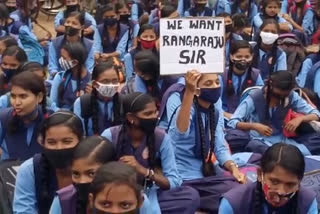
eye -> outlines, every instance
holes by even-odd
[[[56,145],[56,141],[50,140],[49,139],[46,143],[50,145]]]
[[[102,202],[101,204],[104,208],[108,208],[111,207],[111,202]]]
[[[279,181],[277,180],[272,179],[271,181],[272,185],[278,185],[279,183]]]
[[[121,202],[120,205],[123,209],[131,209],[129,208],[133,205],[131,203],[125,202]]]
[[[80,176],[80,173],[76,171],[72,171],[72,177],[77,178],[81,177]]]
[[[88,174],[90,178],[94,178],[95,174],[95,172],[93,171],[89,172]]]

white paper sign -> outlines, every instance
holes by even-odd
[[[198,17],[196,18],[172,19],[160,19],[160,71],[161,75],[166,75],[181,74],[185,73],[189,70],[196,69],[202,73],[223,73],[225,68],[225,33],[224,18],[204,18]]]

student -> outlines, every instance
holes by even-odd
[[[305,163],[304,158],[300,151],[294,146],[282,143],[277,143],[266,150],[261,160],[261,167],[258,171],[258,181],[247,185],[243,185],[231,190],[223,196],[219,209],[219,213],[223,214],[227,213],[229,214],[244,213],[253,214],[260,213],[264,214],[271,213],[296,213],[317,214],[318,212],[317,203],[314,192],[305,188],[300,186],[302,180],[304,175]]]
[[[249,20],[251,25],[253,22],[253,18],[257,15],[258,11],[258,8],[255,2],[256,1],[248,0],[242,1],[238,0],[234,0],[231,6],[231,14],[235,14],[239,13],[240,14],[244,14]]]
[[[85,22],[85,18],[84,13],[76,12],[72,12],[66,19],[64,25],[66,29],[65,34],[56,38],[50,43],[49,48],[49,62],[48,69],[52,78],[57,72],[66,71],[64,67],[59,64],[59,60],[61,56],[61,52],[60,51],[62,47],[68,43],[75,43],[79,42],[86,48],[87,56],[84,60],[85,66],[87,71],[91,73],[93,69],[94,65],[94,54],[97,49],[96,42],[93,41],[83,37],[83,31]]]
[[[106,60],[111,57],[118,57],[123,58],[125,53],[127,52],[126,48],[128,43],[129,36],[129,27],[120,23],[119,13],[116,8],[114,4],[108,4],[102,9],[103,19],[103,24],[98,25],[98,29],[100,37],[99,39],[101,45],[99,51],[95,56],[96,60],[98,59],[102,59]]]
[[[16,4],[17,10],[11,13],[10,12],[10,17],[16,21],[20,21],[27,26],[31,32],[33,29],[32,19],[34,19],[37,12],[37,7],[34,1],[32,0],[16,0]]]
[[[16,0],[6,0],[4,1],[6,6],[8,9],[9,13],[11,13],[15,11],[16,9]]]
[[[180,17],[179,12],[178,14],[176,6],[172,3],[170,4],[168,3],[162,6],[158,16],[160,16],[162,18],[172,18],[170,19],[178,18]],[[160,33],[160,21],[159,17],[156,21],[155,19],[154,22],[152,24],[154,27],[155,32],[159,37]]]
[[[34,156],[23,163],[19,168],[16,180],[13,204],[13,213],[19,214],[48,213],[56,191],[72,184],[71,170],[70,166],[75,148],[83,136],[83,129],[81,121],[78,117],[70,112],[60,111],[53,114],[45,120],[39,132],[39,139],[40,143],[43,148],[43,152]]]
[[[311,41],[312,44],[319,44],[320,38],[320,30],[319,26],[320,22],[320,4],[316,4],[313,9],[312,27],[311,25],[310,29],[312,34]]]
[[[287,64],[286,53],[279,48],[276,41],[278,39],[280,31],[278,23],[273,19],[266,19],[260,27],[260,31],[257,36],[257,44],[254,49],[253,67],[259,69],[262,78],[264,81],[268,77],[270,72],[287,70]]]
[[[12,77],[19,73],[19,67],[24,64],[27,60],[27,56],[23,49],[22,49],[17,46],[13,46],[9,47],[4,51],[2,55],[1,68],[2,72],[0,75],[0,95],[2,95],[6,94],[9,90],[10,80],[11,82]]]
[[[37,142],[37,130],[39,125],[45,117],[47,117],[46,101],[45,94],[46,94],[44,82],[36,75],[30,72],[25,72],[14,76],[11,82],[10,101],[12,107],[3,109],[0,112],[0,118],[1,126],[0,130],[1,142],[1,148],[2,152],[1,159],[17,159],[26,160],[38,152],[40,152],[40,146]]]
[[[103,62],[97,65],[96,66],[92,74],[92,90],[91,94],[87,94],[83,95],[76,100],[74,104],[74,113],[80,117],[84,125],[87,136],[95,135],[99,135],[106,129],[114,125],[118,125],[120,121],[120,103],[119,99],[118,90],[120,86],[119,74],[114,65],[112,60],[110,58],[107,62]]]
[[[158,113],[156,103],[153,98],[149,95],[141,93],[132,93],[123,97],[123,105],[125,120],[122,125],[105,130],[101,135],[111,140],[116,149],[116,159],[133,167],[134,167],[139,176],[140,183],[144,185],[149,199],[153,207],[152,213],[193,213],[198,209],[199,197],[195,190],[191,188],[180,187],[181,181],[176,167],[173,146],[170,137],[161,130],[156,128]]]
[[[171,85],[177,81],[178,77],[174,76],[160,77],[159,56],[153,52],[149,50],[139,51],[135,56],[134,61],[135,71],[136,75],[131,80],[127,82],[125,87],[122,89],[122,93],[127,94],[134,92],[138,92],[147,93],[156,98],[158,103],[161,103],[162,97],[165,92]]]
[[[215,16],[216,12],[216,11],[208,7],[207,6],[208,0],[194,0],[194,6],[189,9],[190,10],[185,11],[184,16],[187,17],[191,16],[196,17],[208,17]],[[218,0],[217,3],[219,2]],[[222,12],[224,12],[223,10]]]
[[[292,144],[298,147],[304,155],[319,154],[319,148],[317,144],[313,144],[312,137],[316,143],[318,138],[318,133],[307,133],[306,131],[298,132],[298,130],[306,126],[309,121],[318,121],[320,113],[316,109],[312,107],[302,98],[298,94],[292,90],[295,82],[292,74],[286,71],[272,73],[268,80],[266,87],[251,91],[247,97],[242,101],[234,113],[227,126],[245,131],[250,131],[251,140],[248,145],[244,145],[244,149],[250,151],[262,153],[271,145],[281,141],[285,143]],[[290,109],[303,115],[297,117],[285,123],[284,119]],[[294,133],[298,136],[294,138],[287,138],[283,133],[284,130],[289,133]]]
[[[224,116],[229,119],[230,119],[233,113],[239,104],[242,92],[247,88],[258,85],[263,86],[264,84],[260,75],[260,71],[256,69],[251,67],[253,56],[253,50],[251,46],[248,42],[243,40],[239,40],[232,43],[230,54],[230,68],[227,67],[225,72],[223,74],[220,82],[222,91],[222,105],[224,112]]]
[[[280,1],[278,0],[266,0],[262,2],[262,11],[255,16],[253,20],[253,22],[256,33],[260,27],[261,30],[261,26],[266,19],[274,19],[279,25],[279,30],[282,32],[291,32],[293,29],[292,25],[285,20],[285,19],[278,15],[280,11]]]
[[[85,66],[85,62],[87,58],[87,51],[83,45],[79,42],[65,44],[61,49],[61,56],[59,60],[60,67],[63,68],[64,71],[57,74],[54,78],[52,82],[50,97],[52,101],[60,108],[68,109],[72,109],[75,100],[79,97],[85,93],[85,89],[87,85],[90,80],[90,74]]]
[[[220,85],[218,75],[214,74],[202,74],[197,71],[190,71],[186,74],[185,81],[185,85],[180,92],[173,92],[169,97],[166,103],[166,110],[167,118],[172,118],[168,133],[171,137],[175,151],[177,166],[180,175],[183,180],[183,185],[192,187],[197,190],[200,196],[200,209],[209,213],[217,212],[218,208],[219,198],[222,194],[238,184],[237,182],[245,183],[246,179],[244,174],[240,172],[236,163],[233,161],[226,142],[224,138],[224,121],[221,108],[220,95]],[[230,172],[233,175],[229,177],[222,176],[223,172],[219,165]],[[216,158],[218,162],[214,163]]]
[[[134,169],[126,164],[119,162],[111,162],[102,166],[98,169],[94,178],[92,182],[91,189],[89,196],[89,208],[87,213],[139,213],[139,208],[143,205],[144,201],[142,193],[142,189],[137,180],[137,174]],[[106,203],[109,206],[105,206]]]
[[[156,44],[157,36],[156,34],[153,26],[148,24],[144,24],[146,25],[142,25],[137,36],[137,48],[133,49],[128,53],[124,56],[124,60],[126,75],[126,79],[127,81],[131,79],[131,77],[135,75],[134,66],[134,61],[133,61],[137,53],[141,51],[142,50],[151,50],[156,53]]]
[[[13,37],[9,36],[3,36],[5,37],[0,37],[0,65],[2,61],[2,56],[4,52],[8,47],[13,46],[18,46],[18,43],[17,42]]]
[[[72,176],[72,182],[73,184],[66,187],[57,191],[57,195],[53,201],[50,211],[50,213],[59,214],[63,213],[74,214],[86,214],[88,203],[88,196],[90,188],[91,183],[95,176],[96,171],[104,164],[114,160],[115,154],[114,148],[110,141],[102,137],[98,136],[92,136],[85,139],[76,147],[73,155],[71,168]]]
[[[254,33],[252,29],[252,25],[246,15],[241,13],[240,14],[238,13],[239,14],[234,14],[232,17],[233,27],[232,31],[233,35],[235,35],[239,38],[241,37],[244,40],[248,41],[252,41],[254,37]],[[239,40],[241,39],[237,39]]]
[[[62,11],[59,12],[56,16],[54,21],[55,29],[57,33],[57,36],[60,36],[64,34],[66,29],[65,28],[64,23],[65,25],[65,20],[69,15],[71,13],[76,11],[81,13],[80,8],[80,0],[67,0],[66,3],[66,10]],[[96,21],[93,17],[93,16],[86,12],[85,11],[84,17],[85,15],[85,27],[83,30],[83,35],[89,38],[93,38],[93,34],[95,33],[96,25]]]

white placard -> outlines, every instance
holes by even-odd
[[[196,69],[202,73],[223,73],[225,68],[225,33],[224,18],[204,18],[198,17],[196,18],[164,19],[160,19],[160,71],[161,75],[166,75],[181,74],[185,73],[189,70]]]

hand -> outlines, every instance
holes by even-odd
[[[282,18],[283,18],[287,21],[291,23],[292,21],[292,19],[290,15],[288,14],[282,14]]]
[[[232,172],[233,177],[240,183],[243,184],[247,183],[247,179],[245,175],[246,174],[242,174],[244,173],[240,172],[238,168],[234,168],[234,170]]]
[[[83,32],[85,36],[90,35],[94,33],[94,30],[90,27],[87,28],[83,30],[85,31]]]
[[[146,176],[147,172],[147,169],[143,167],[143,166],[138,163],[134,156],[122,156],[120,159],[120,161],[132,167],[136,170],[136,172],[144,176]]]
[[[303,121],[302,117],[304,116],[300,116],[298,117],[297,117],[291,120],[287,123],[284,125],[284,129],[288,132],[291,133],[295,132],[297,128]]]
[[[186,85],[186,91],[191,92],[193,94],[195,94],[197,90],[198,87],[197,87],[199,79],[201,78],[201,73],[196,70],[190,70],[192,71],[188,71],[185,77]]]
[[[254,130],[255,130],[261,134],[261,135],[266,136],[271,136],[273,132],[272,130],[273,129],[268,126],[258,123],[257,123],[255,124],[254,125]]]
[[[85,91],[85,93],[90,94],[92,93],[92,88],[93,90],[92,85],[92,83],[88,83],[86,86]]]
[[[104,61],[106,61],[111,57],[110,54],[102,53],[100,56],[100,58]]]

